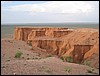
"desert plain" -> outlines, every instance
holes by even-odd
[[[67,28],[49,27],[16,27],[13,32],[13,36],[11,37],[2,38],[1,41],[1,75],[99,75],[99,29],[89,28],[79,28],[71,29]],[[15,55],[19,51],[22,53],[20,57],[17,58]]]

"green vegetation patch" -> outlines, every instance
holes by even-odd
[[[72,58],[68,56],[65,57],[67,58],[65,58],[67,62],[72,62]]]
[[[70,67],[65,67],[65,71],[67,71],[68,73],[73,69]]]
[[[90,69],[87,69],[87,72],[90,73],[95,73],[94,70],[94,68]]]
[[[20,58],[23,53],[21,51],[17,51],[15,55],[15,58]]]
[[[47,57],[52,57],[52,55],[48,55]]]
[[[64,57],[60,57],[60,59],[64,61]]]
[[[72,62],[72,58],[68,56],[64,57],[60,57],[60,60],[61,58],[64,62],[64,60],[68,62]]]
[[[90,65],[90,62],[89,61],[85,61],[84,60],[83,65]]]

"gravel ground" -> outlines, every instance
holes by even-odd
[[[25,43],[25,42],[17,40],[15,41],[11,39],[2,39],[1,42],[1,75],[99,75],[99,69],[92,68],[88,66],[84,65],[77,64],[73,63],[64,62],[56,56],[48,57],[50,54],[46,53],[45,50],[38,48],[37,47],[32,50],[31,48],[33,48]],[[22,58],[15,58],[15,54],[17,50],[21,51],[23,53],[21,57]]]

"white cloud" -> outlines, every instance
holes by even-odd
[[[13,1],[1,1],[1,4],[10,3]]]
[[[92,11],[93,9],[92,4],[91,6],[88,2],[84,1],[49,1],[51,2],[47,2],[39,4],[25,4],[21,5],[11,6],[4,8],[5,10],[16,11],[24,11],[35,12],[33,13],[37,12],[41,12],[54,13],[88,13]]]

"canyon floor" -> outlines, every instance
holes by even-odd
[[[37,48],[32,49],[32,47],[28,45],[28,44],[23,41],[18,40],[14,40],[10,38],[4,38],[6,39],[1,39],[1,75],[99,75],[99,68],[97,69],[98,68],[93,68],[89,66],[80,64],[71,63],[67,62],[63,62],[63,60],[62,60],[55,55],[51,55],[45,52],[46,51],[42,49],[35,47]],[[18,50],[22,52],[23,53],[21,57],[22,58],[15,58],[15,54]]]

